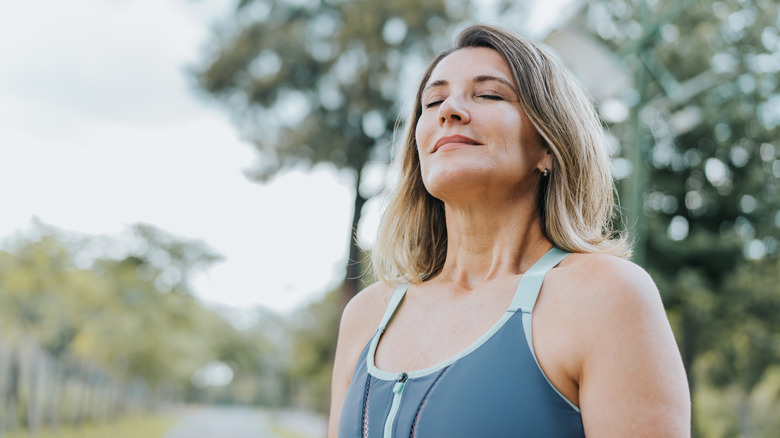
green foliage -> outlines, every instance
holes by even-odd
[[[733,437],[738,436],[762,438],[773,438],[780,425],[780,419],[777,415],[777,399],[780,392],[780,369],[774,367],[766,374],[766,378],[748,395],[736,385],[723,388],[717,388],[704,383],[694,396],[694,408],[698,410],[698,425],[702,436],[713,437]],[[706,358],[701,362],[708,362],[710,358]]]
[[[203,66],[197,69],[196,76],[202,89],[227,103],[248,137],[255,141],[260,153],[261,166],[256,175],[263,179],[283,168],[298,164],[310,165],[324,162],[359,172],[370,158],[386,161],[400,97],[397,92],[404,68],[427,59],[435,51],[433,34],[441,34],[452,20],[443,0],[386,2],[378,0],[330,1],[307,3],[266,0],[251,0],[240,3],[234,20],[217,38]]]
[[[341,302],[340,287],[326,293],[321,300],[313,302],[295,314],[291,320],[291,331],[294,341],[291,353],[291,362],[288,371],[290,380],[293,384],[293,401],[297,404],[324,413],[328,410],[330,398],[330,386],[332,374],[332,366],[335,355],[336,339],[341,312]]]
[[[749,395],[763,380],[766,372],[770,371],[774,365],[780,363],[780,318],[776,317],[780,314],[780,259],[743,263],[725,281],[722,297],[715,315],[721,319],[742,319],[739,329],[734,331],[732,327],[721,325],[721,329],[715,334],[719,341],[711,353],[717,358],[708,368],[709,380],[714,384],[721,387],[735,384]]]
[[[238,331],[218,314],[205,308],[191,295],[190,275],[197,270],[205,268],[221,258],[201,242],[181,239],[146,225],[135,226],[128,239],[77,238],[39,225],[26,236],[19,237],[0,254],[0,329],[6,341],[31,337],[53,358],[66,357],[98,365],[111,373],[113,378],[126,382],[140,380],[154,388],[173,387],[181,391],[192,387],[190,378],[199,367],[214,360],[228,363],[237,377],[258,372],[257,353],[267,350],[258,338],[251,339]],[[118,257],[108,257],[105,247],[122,248]]]

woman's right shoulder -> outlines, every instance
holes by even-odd
[[[392,286],[379,281],[364,289],[353,297],[345,307],[340,323],[334,369],[334,385],[343,384],[343,389],[345,390],[359,356],[364,348],[376,331],[380,324],[385,310],[395,289]]]
[[[342,406],[352,375],[361,352],[376,331],[380,324],[386,308],[391,298],[395,287],[383,282],[377,282],[364,289],[353,297],[344,308],[339,330],[333,373],[329,435],[334,438],[337,434],[338,423]]]
[[[340,328],[340,337],[346,336],[350,338],[355,337],[369,339],[379,325],[395,288],[395,287],[384,282],[377,282],[362,290],[351,299],[346,306],[343,312]]]

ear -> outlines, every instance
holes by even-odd
[[[546,168],[548,171],[552,171],[553,158],[549,147],[544,147],[543,156],[539,161],[537,165],[537,169],[538,169],[540,173],[543,173]]]

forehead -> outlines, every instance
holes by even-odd
[[[512,76],[508,66],[499,53],[493,49],[480,47],[476,48],[470,47],[460,49],[448,55],[438,63],[432,72],[428,83],[442,80],[449,81],[456,80],[459,78],[469,79],[477,76],[486,75],[494,76],[502,78],[511,83]]]

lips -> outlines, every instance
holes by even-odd
[[[443,146],[447,144],[455,143],[471,145],[481,145],[483,144],[471,138],[465,136],[457,135],[440,138],[435,144],[433,150],[434,153],[440,149]]]

